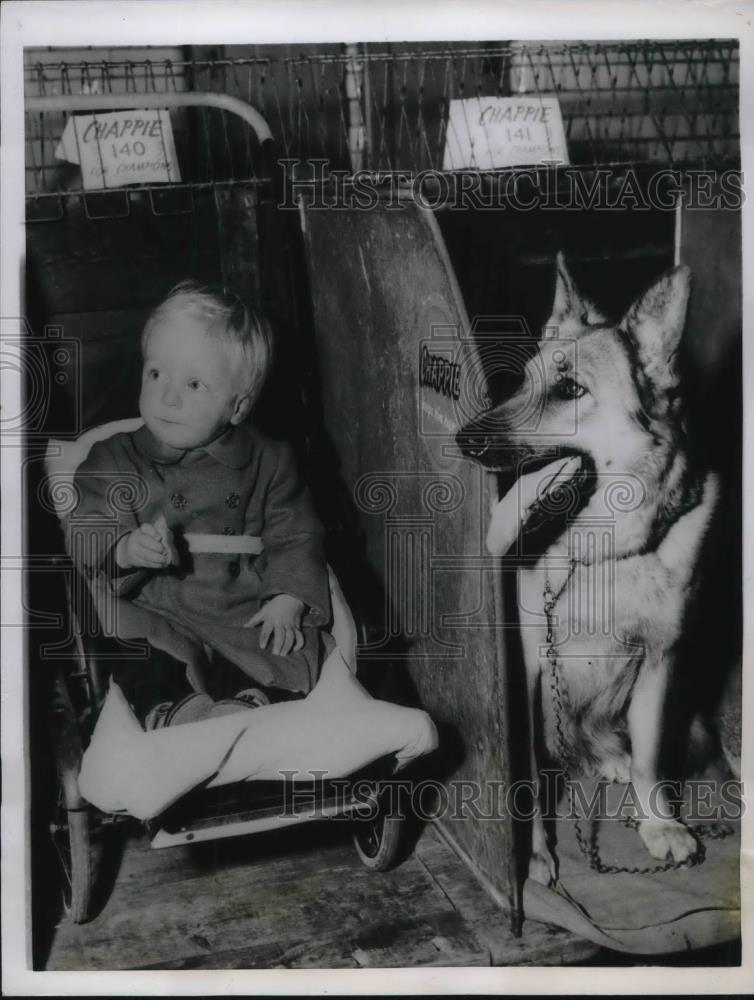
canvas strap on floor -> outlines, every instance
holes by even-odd
[[[637,954],[658,955],[711,946],[737,939],[740,932],[740,828],[738,820],[724,820],[731,834],[721,839],[703,839],[706,855],[703,864],[656,874],[613,873],[603,874],[592,870],[578,847],[573,821],[561,816],[555,823],[559,864],[559,885],[551,890],[529,879],[524,888],[525,917],[554,923],[610,949]],[[636,832],[614,819],[602,820],[597,829],[600,856],[605,864],[641,868],[654,863]],[[614,795],[622,786],[611,786]]]

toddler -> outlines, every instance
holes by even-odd
[[[319,666],[333,640],[320,630],[330,619],[329,590],[321,527],[296,470],[290,446],[263,436],[247,419],[270,364],[271,344],[267,323],[236,299],[189,281],[178,285],[148,318],[142,335],[143,371],[139,407],[144,423],[135,433],[119,433],[94,445],[75,477],[80,502],[67,524],[69,547],[76,563],[88,573],[104,630],[125,639],[146,639],[157,654],[112,670],[141,722],[180,721],[175,709],[236,696],[255,682],[253,704],[292,692],[307,693],[316,682]]]

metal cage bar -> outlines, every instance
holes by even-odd
[[[440,168],[447,138],[450,103],[459,98],[514,97],[519,94],[558,97],[572,166],[587,171],[602,166],[677,167],[739,165],[737,40],[691,40],[675,41],[581,42],[504,42],[455,45],[443,43],[343,46],[339,53],[305,45],[297,55],[282,47],[226,47],[227,58],[65,61],[29,61],[27,68],[27,189],[30,196],[71,194],[76,177],[61,185],[59,164],[54,155],[62,113],[122,108],[198,108],[195,120],[187,109],[175,124],[185,139],[185,177],[191,186],[235,183],[256,178],[248,130],[242,136],[230,117],[243,119],[263,146],[273,136],[282,156],[303,161],[325,158],[331,169],[416,173]],[[76,86],[91,93],[72,94]]]
[[[26,99],[25,105],[28,112],[50,112],[97,111],[140,108],[151,109],[182,107],[211,107],[228,111],[238,116],[253,129],[260,143],[273,140],[273,135],[267,123],[260,113],[243,101],[227,94],[208,92],[143,92],[137,93],[95,95],[91,94],[30,97]]]

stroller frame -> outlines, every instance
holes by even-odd
[[[106,654],[96,648],[96,642],[85,623],[97,621],[88,585],[67,556],[58,556],[52,562],[65,578],[66,596],[74,646],[73,663],[58,664],[53,687],[50,734],[56,777],[55,808],[49,831],[62,866],[64,907],[74,923],[84,923],[94,915],[97,862],[95,842],[101,829],[123,822],[131,817],[103,813],[84,799],[77,781],[87,742],[105,699],[107,684]],[[325,784],[315,792],[312,808],[281,818],[279,808],[269,803],[242,802],[239,809],[207,815],[184,816],[168,829],[156,819],[146,823],[155,848],[243,835],[333,816],[369,817],[354,825],[354,843],[364,865],[375,870],[386,870],[398,860],[403,816],[385,814],[377,797],[371,801],[341,794],[335,798]],[[30,97],[26,100],[27,112],[111,111],[116,109],[212,107],[241,118],[255,135],[263,157],[269,156],[273,137],[262,115],[244,101],[222,94],[207,92],[163,92],[159,93],[94,94]],[[368,769],[369,776],[390,774],[396,759],[390,755]],[[331,573],[334,603],[338,600],[353,629],[353,649],[355,655],[355,631],[351,614]],[[50,441],[48,456],[66,444]],[[77,606],[83,598],[88,607]],[[352,778],[366,777],[363,771]],[[355,657],[350,668],[355,672]]]
[[[155,818],[144,822],[154,849],[246,835],[334,817],[353,818],[353,838],[357,853],[365,867],[379,871],[387,870],[399,860],[405,816],[379,792],[379,780],[388,778],[396,768],[395,755],[388,754],[344,779],[324,782],[313,767],[309,772],[314,780],[303,783],[308,805],[292,811],[285,805],[293,787],[299,800],[302,796],[301,785],[286,777],[279,782],[248,780],[208,789],[205,782]],[[64,908],[75,923],[86,923],[95,913],[98,846],[104,828],[135,819],[124,813],[106,813],[85,800],[77,782],[85,749],[106,697],[108,652],[98,648],[98,620],[88,583],[68,556],[56,558],[56,565],[65,571],[68,612],[74,644],[73,663],[58,664],[52,698],[50,731],[56,778],[55,811],[49,830],[61,864]],[[337,580],[329,569],[335,641],[351,671],[355,672],[356,627]],[[66,442],[51,441],[48,447],[48,465],[66,449]],[[79,440],[101,437],[102,427],[86,433]],[[140,424],[138,420],[105,425],[114,432],[117,426]],[[48,471],[48,485],[60,481],[57,474]]]

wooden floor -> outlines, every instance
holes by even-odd
[[[590,958],[595,947],[557,928],[527,921],[522,939],[511,936],[507,918],[432,826],[424,830],[411,856],[399,868],[387,873],[371,873],[360,864],[346,831],[331,823],[201,845],[154,850],[142,835],[128,838],[111,894],[102,912],[90,924],[75,926],[64,915],[49,935],[49,943],[37,966],[53,970],[320,968],[454,966],[572,963]]]

